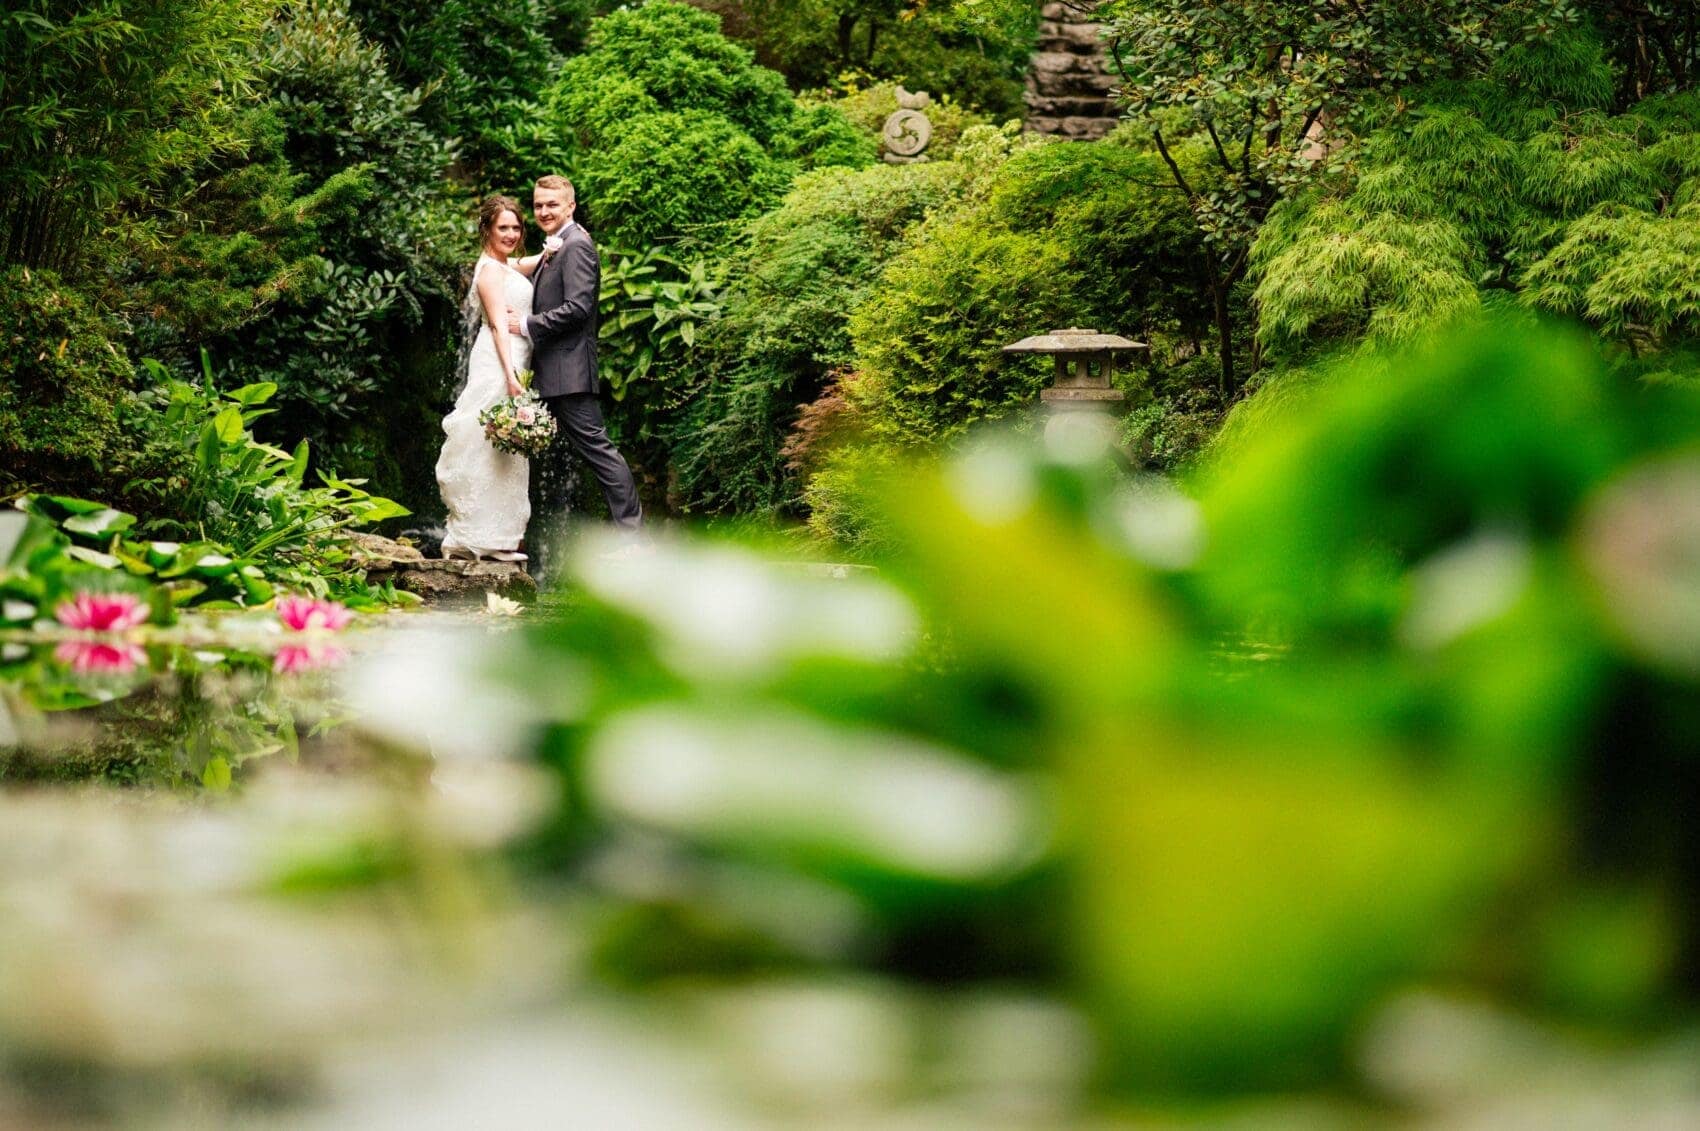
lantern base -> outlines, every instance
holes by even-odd
[[[1049,387],[1040,392],[1041,401],[1055,407],[1078,405],[1085,407],[1102,407],[1109,408],[1126,401],[1126,395],[1118,389],[1093,387]]]

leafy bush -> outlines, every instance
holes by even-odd
[[[1030,66],[1039,27],[1040,6],[1016,0],[711,0],[702,5],[723,14],[728,35],[751,42],[762,62],[783,72],[794,89],[816,89],[869,78],[943,95],[1001,120],[1023,115],[1021,80]]]
[[[685,395],[685,385],[679,378],[702,327],[721,311],[717,280],[704,261],[687,266],[653,249],[639,256],[617,254],[605,256],[599,305],[599,373],[615,403],[609,415],[616,424],[621,442],[638,448],[637,461],[658,468],[664,463],[662,440],[667,417]]]
[[[1049,374],[1044,362],[1005,362],[999,349],[1025,336],[1064,326],[1086,326],[1156,342],[1164,338],[1194,346],[1209,326],[1210,308],[1203,296],[1204,251],[1179,195],[1163,189],[1154,157],[1125,145],[1032,145],[974,157],[983,167],[964,208],[935,217],[883,274],[880,285],[851,319],[858,373],[846,388],[873,434],[900,441],[935,441],[957,434],[968,424],[1032,400]],[[984,142],[1001,136],[982,127],[968,132],[957,151],[966,157]]]
[[[803,175],[779,207],[751,222],[727,259],[730,274],[721,317],[706,328],[697,354],[694,378],[673,441],[673,462],[686,509],[717,511],[772,511],[795,503],[800,488],[793,472],[785,471],[781,448],[799,405],[819,397],[831,372],[852,362],[849,316],[866,298],[880,271],[901,246],[905,235],[932,210],[949,204],[963,189],[965,170],[953,162],[905,166],[881,165],[852,172],[835,170]]]
[[[1051,373],[1049,364],[1032,358],[1007,363],[1000,348],[1036,332],[1074,322],[1065,315],[1071,291],[1067,257],[1062,249],[1041,235],[990,230],[969,219],[943,226],[896,260],[883,274],[880,288],[852,315],[851,330],[861,368],[847,384],[849,400],[866,415],[871,433],[888,439],[930,442],[960,434],[972,422],[1001,414],[1013,405],[1033,401]]]
[[[389,76],[401,86],[425,92],[419,108],[420,120],[435,134],[460,140],[473,158],[482,153],[487,135],[506,124],[516,105],[529,99],[547,80],[561,50],[576,51],[587,29],[591,0],[573,0],[552,4],[537,0],[414,0],[351,0],[350,10],[365,37],[384,50]]]
[[[1654,97],[1615,117],[1598,109],[1611,95],[1610,71],[1599,39],[1580,32],[1509,50],[1483,81],[1440,85],[1365,141],[1356,178],[1323,185],[1274,211],[1252,252],[1261,341],[1270,357],[1291,361],[1340,343],[1386,344],[1425,335],[1478,310],[1494,292],[1514,294],[1527,306],[1580,318],[1639,350],[1660,349],[1700,332],[1700,282],[1689,257],[1700,229],[1687,205],[1700,170],[1691,156],[1700,137],[1700,101],[1692,95]]]
[[[283,11],[260,46],[271,108],[282,128],[282,153],[309,193],[318,261],[258,322],[206,343],[237,381],[276,384],[281,430],[309,437],[340,459],[358,453],[363,464],[381,451],[412,465],[414,483],[427,483],[437,437],[426,422],[436,415],[436,398],[449,381],[461,293],[457,275],[473,258],[455,186],[444,177],[455,152],[421,120],[421,92],[407,92],[387,73],[383,53],[365,40],[341,0],[301,0]],[[371,418],[381,408],[388,418],[379,426]],[[365,436],[375,428],[388,439]]]
[[[792,170],[766,153],[757,142],[727,118],[704,110],[645,114],[628,123],[611,146],[583,163],[577,186],[609,230],[612,244],[641,248],[719,222],[752,216],[766,209],[784,191]]]
[[[242,147],[239,106],[250,92],[254,64],[247,49],[273,5],[270,0],[114,0],[97,8],[53,0],[26,0],[9,5],[0,26],[0,56],[6,60],[6,80],[0,87],[0,165],[8,171],[0,191],[0,263],[63,268],[89,263],[99,247],[90,240],[113,220],[121,205],[146,207],[155,202],[157,189],[173,172],[217,154],[232,154]]]
[[[494,159],[503,181],[517,186],[545,169],[572,175],[600,237],[615,247],[637,248],[761,213],[777,200],[799,168],[872,161],[872,151],[831,108],[800,109],[778,74],[755,65],[750,51],[720,35],[715,17],[674,0],[655,0],[610,14],[594,23],[585,53],[570,59],[502,135],[508,152]]]
[[[363,479],[344,480],[322,469],[316,473],[322,485],[307,487],[310,445],[303,439],[289,452],[258,441],[250,430],[253,423],[273,410],[264,407],[278,390],[271,382],[246,385],[224,393],[216,392],[209,366],[200,385],[177,380],[162,366],[152,361],[145,363],[157,384],[146,395],[146,402],[159,414],[160,428],[174,432],[194,451],[179,505],[187,521],[152,515],[139,529],[161,537],[218,543],[227,554],[256,564],[270,580],[315,593],[358,594],[363,580],[340,534],[348,527],[370,525],[409,513],[404,506],[362,490]]]
[[[916,453],[878,441],[837,444],[829,448],[809,475],[802,499],[808,508],[807,528],[817,539],[852,560],[873,561],[889,553],[896,544],[896,533],[882,504],[895,481],[915,462]]]
[[[111,327],[96,314],[78,292],[66,287],[55,273],[11,266],[0,272],[0,442],[0,495],[9,496],[25,489],[60,488],[101,476],[103,466],[123,441],[117,409],[134,381],[134,372]]]

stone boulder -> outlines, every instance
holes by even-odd
[[[536,599],[537,589],[535,581],[520,564],[507,562],[428,559],[420,557],[416,560],[397,562],[384,569],[368,568],[368,578],[374,584],[392,583],[399,589],[416,594],[429,604],[442,605],[469,604],[482,606],[489,591],[513,600],[529,603]]]

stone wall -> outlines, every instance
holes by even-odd
[[[1098,139],[1115,127],[1119,109],[1109,96],[1116,81],[1106,46],[1099,37],[1101,25],[1090,19],[1097,0],[1052,0],[1043,4],[1040,36],[1025,95],[1028,111],[1025,128],[1029,131],[1082,140]]]

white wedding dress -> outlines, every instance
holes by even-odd
[[[445,558],[456,552],[484,555],[516,549],[523,538],[530,515],[528,460],[523,456],[497,451],[489,442],[477,417],[482,410],[507,396],[506,382],[488,323],[481,325],[470,354],[466,383],[443,426],[446,438],[436,465],[436,477],[448,517],[441,551]],[[475,269],[472,299],[476,304],[476,273],[491,269],[503,271],[506,304],[523,318],[532,311],[533,284],[518,269],[482,254]],[[515,371],[529,367],[530,343],[523,336],[510,334],[506,343]]]

